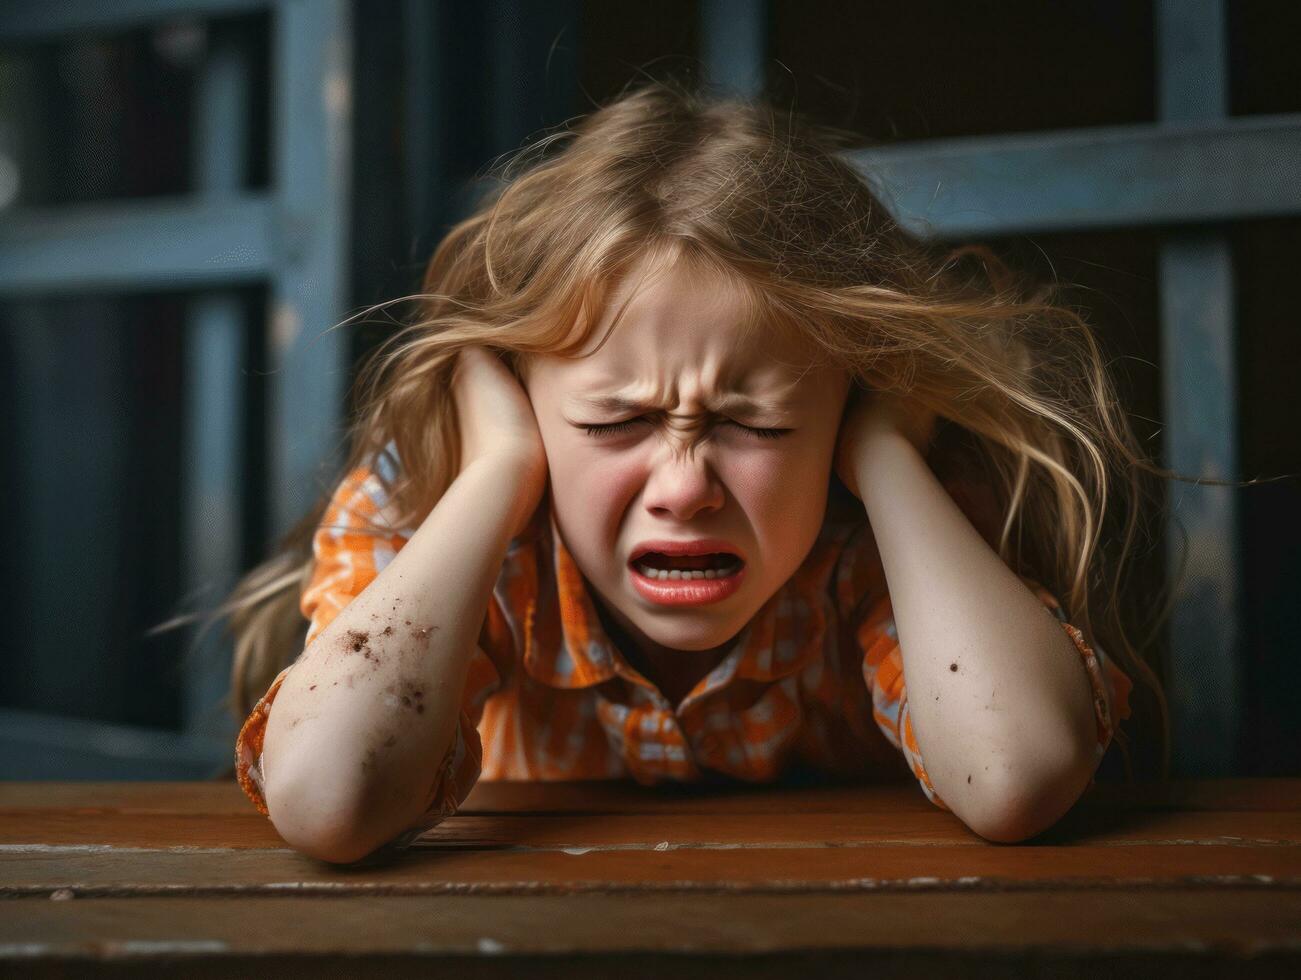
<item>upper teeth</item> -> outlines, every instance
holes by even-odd
[[[677,569],[667,570],[653,568],[643,562],[637,562],[635,566],[639,573],[648,578],[660,580],[707,579],[715,579],[721,577],[727,577],[738,570],[741,564],[739,560],[733,559],[728,565],[720,569],[692,570],[681,570]]]

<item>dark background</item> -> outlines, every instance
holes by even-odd
[[[177,611],[182,556],[178,535],[185,292],[0,298],[0,379],[8,404],[9,451],[0,456],[0,497],[8,532],[0,563],[10,640],[0,675],[0,708],[160,730],[177,729],[184,630],[146,638],[143,631]],[[423,261],[449,225],[465,214],[489,162],[545,129],[593,108],[638,77],[692,77],[701,55],[700,10],[692,2],[417,5],[375,0],[354,6],[354,107],[349,290],[353,309],[417,290]],[[776,103],[860,134],[864,144],[1151,122],[1155,119],[1153,8],[1143,1],[860,4],[777,0],[769,6],[766,92]],[[183,194],[191,189],[190,105],[204,30],[236,32],[256,47],[249,187],[267,186],[270,58],[265,14],[216,19],[200,30],[197,55],[193,25],[167,25],[0,48],[0,148],[16,159],[22,183],[4,208]],[[1235,490],[1242,520],[1246,676],[1241,776],[1301,774],[1301,728],[1296,713],[1301,627],[1301,491],[1292,480]],[[1067,285],[1066,297],[1098,327],[1140,436],[1160,460],[1162,417],[1157,275],[1160,227],[985,240],[1016,265]],[[1301,417],[1292,394],[1301,365],[1292,300],[1301,218],[1228,223],[1237,288],[1240,479],[1301,471]],[[1230,114],[1301,113],[1301,79],[1294,47],[1301,30],[1301,4],[1262,2],[1229,3]],[[242,559],[245,570],[271,553],[264,491],[265,289],[239,290],[247,310]],[[351,328],[354,365],[393,328],[377,318]],[[1143,563],[1144,582],[1158,584],[1165,571],[1160,542]]]

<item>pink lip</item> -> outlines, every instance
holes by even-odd
[[[738,590],[747,571],[744,565],[735,573],[723,579],[677,580],[652,580],[643,575],[630,563],[629,568],[633,586],[642,597],[658,605],[673,606],[692,606],[709,604],[723,600]]]
[[[690,541],[652,540],[639,542],[632,550],[629,560],[630,565],[646,553],[655,552],[671,556],[689,556],[719,553],[731,554],[744,561],[744,556],[738,548],[726,541],[719,539],[697,539]]]

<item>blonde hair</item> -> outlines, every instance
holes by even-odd
[[[1054,591],[1073,623],[1125,671],[1152,691],[1159,711],[1161,779],[1169,773],[1169,721],[1160,680],[1131,640],[1121,609],[1127,563],[1150,531],[1163,495],[1154,478],[1187,479],[1146,459],[1127,421],[1092,329],[1075,311],[1053,302],[1056,284],[1034,289],[1019,282],[993,254],[979,245],[944,250],[912,238],[898,227],[867,181],[837,153],[858,138],[759,103],[708,100],[671,82],[643,85],[515,153],[498,171],[501,180],[472,215],[451,228],[426,266],[421,293],[385,303],[414,302],[417,314],[360,365],[344,473],[368,463],[393,439],[403,467],[388,492],[392,505],[388,528],[417,526],[434,507],[460,469],[459,434],[448,382],[458,349],[476,344],[500,351],[516,375],[530,354],[572,355],[584,346],[610,287],[648,250],[672,248],[748,288],[762,329],[791,329],[869,388],[905,391],[944,420],[930,455],[934,467],[975,472],[990,487],[1000,512],[996,551],[1009,566]],[[301,652],[306,627],[298,602],[313,573],[312,536],[328,505],[323,495],[268,559],[247,573],[208,621],[228,614],[234,642],[231,707],[243,718],[277,673]],[[1153,620],[1146,645],[1169,613],[1169,603],[1146,607]],[[1131,776],[1127,738],[1116,732]],[[842,487],[841,501],[863,509]]]

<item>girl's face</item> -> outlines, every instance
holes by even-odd
[[[558,531],[605,610],[644,651],[706,651],[728,643],[803,562],[822,527],[838,429],[851,381],[846,371],[811,365],[811,351],[756,330],[744,336],[742,299],[730,283],[705,279],[680,265],[651,267],[644,259],[614,294],[602,320],[579,359],[533,356],[522,369],[548,457],[552,506]],[[744,573],[736,590],[722,599],[693,605],[669,605],[650,599],[636,587],[630,560],[638,543],[650,540],[688,541],[705,538],[727,541],[744,557]],[[618,328],[598,352],[591,354],[622,303],[635,290]],[[622,408],[610,403],[616,396],[641,405]],[[617,424],[618,429],[590,432],[584,426]],[[752,430],[782,430],[766,436]]]

